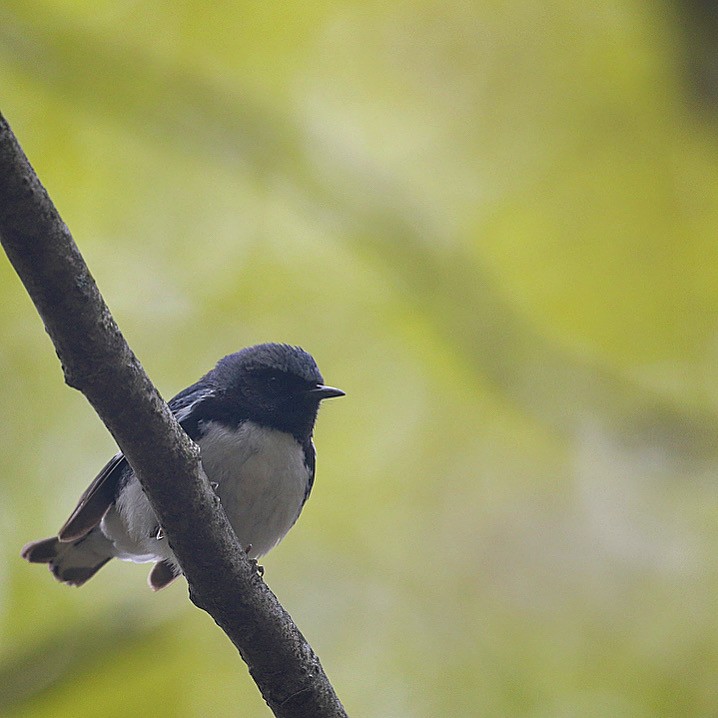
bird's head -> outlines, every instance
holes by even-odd
[[[300,440],[308,439],[311,435],[320,402],[324,399],[344,395],[343,391],[326,385],[313,357],[301,348],[289,345],[272,343],[248,347],[219,361],[212,373],[216,384],[222,388],[223,399],[235,405],[247,418],[260,424],[291,433]]]

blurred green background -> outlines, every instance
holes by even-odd
[[[197,378],[221,356],[249,344],[271,340],[300,344],[315,355],[327,381],[345,389],[348,397],[324,406],[317,429],[318,475],[312,498],[287,540],[264,560],[267,581],[315,648],[350,715],[381,718],[431,716],[625,717],[718,715],[718,57],[718,16],[708,3],[692,2],[314,2],[296,3],[78,0],[3,1],[0,5],[0,105],[71,230],[131,345],[166,398]],[[64,386],[58,361],[30,302],[4,256],[0,261],[0,715],[17,717],[269,715],[237,654],[209,617],[190,606],[183,580],[157,595],[146,588],[147,567],[114,562],[81,590],[68,589],[18,557],[23,543],[54,532],[115,447],[83,397]]]

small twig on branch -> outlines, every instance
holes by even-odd
[[[316,656],[291,619],[247,559],[202,469],[197,448],[180,428],[118,329],[75,243],[16,140],[6,120],[0,114],[0,241],[38,310],[62,364],[66,382],[84,394],[112,434],[140,480],[187,579],[192,602],[209,613],[236,646],[271,710],[283,718],[333,718],[347,716]]]

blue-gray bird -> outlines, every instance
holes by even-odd
[[[312,356],[300,348],[281,344],[260,344],[226,356],[200,380],[175,396],[168,405],[187,434],[199,445],[204,470],[218,496],[242,546],[247,548],[249,557],[256,560],[278,544],[297,519],[311,491],[315,474],[315,449],[311,438],[321,400],[344,395],[343,391],[326,385]],[[109,461],[82,496],[74,511],[56,536],[27,544],[21,555],[30,562],[47,563],[55,577],[68,585],[81,586],[113,557],[140,563],[155,562],[147,580],[154,591],[164,587],[180,574],[180,568],[136,476],[121,452]]]

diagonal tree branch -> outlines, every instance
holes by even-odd
[[[244,554],[202,470],[198,449],[182,431],[120,332],[70,234],[24,154],[6,120],[0,114],[0,241],[38,310],[61,362],[66,382],[83,393],[112,434],[138,476],[188,580],[191,601],[209,613],[237,647],[269,707],[281,718],[332,718],[346,714],[322,668],[319,659]]]

